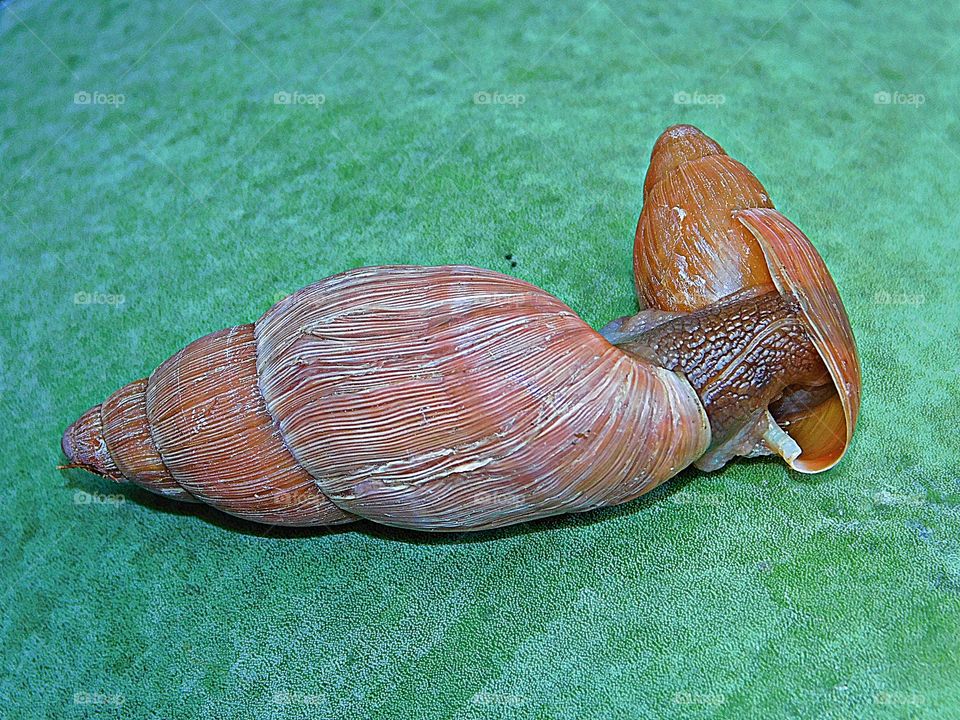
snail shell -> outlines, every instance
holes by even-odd
[[[705,412],[690,385],[676,374],[626,353],[608,342],[558,299],[524,281],[476,268],[395,266],[356,269],[318,282],[281,301],[256,322],[201,337],[160,366],[147,380],[130,384],[82,417],[64,436],[64,451],[74,462],[114,478],[124,478],[165,494],[184,495],[244,518],[278,524],[334,524],[362,517],[387,525],[428,530],[481,529],[624,502],[638,496],[690,464],[710,443]]]

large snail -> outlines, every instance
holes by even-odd
[[[391,526],[438,531],[477,530],[621,503],[640,496],[689,465],[715,470],[735,455],[779,454],[799,472],[821,472],[837,463],[850,442],[859,406],[860,376],[854,340],[836,288],[814,247],[771,203],[757,179],[696,128],[678,125],[665,131],[653,149],[635,245],[635,277],[643,311],[596,332],[557,298],[521,280],[474,267],[375,266],[348,271],[304,288],[276,304],[259,321],[203,336],[163,363],[148,379],[133,381],[84,414],[64,432],[62,446],[70,465],[184,501],[199,501],[252,521],[284,525],[333,525],[364,518]]]

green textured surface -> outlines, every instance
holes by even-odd
[[[0,716],[13,717],[398,717],[403,718],[960,717],[960,486],[958,478],[958,243],[960,10],[949,0],[909,8],[781,0],[750,8],[737,0],[708,4],[531,4],[383,2],[370,4],[177,2],[15,2],[0,11],[0,238],[3,446]],[[775,461],[740,462],[710,476],[690,471],[645,498],[624,507],[476,536],[431,537],[371,527],[330,533],[261,530],[209,511],[192,512],[78,471],[57,472],[60,433],[77,415],[202,333],[258,317],[277,297],[321,277],[364,264],[464,262],[515,274],[560,296],[595,326],[634,310],[629,256],[649,150],[658,134],[675,121],[697,123],[760,176],[780,208],[814,239],[841,288],[859,343],[864,372],[863,412],[853,447],[838,469],[817,477],[797,477]],[[278,90],[324,94],[322,107],[274,105]],[[921,106],[874,103],[876,91],[924,94]],[[675,92],[723,94],[723,105],[677,105]],[[523,105],[475,104],[475,92],[524,94]],[[81,91],[125,95],[118,107],[73,102]],[[122,304],[75,303],[77,292],[123,295]]]

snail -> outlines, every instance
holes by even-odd
[[[838,291],[825,264],[808,238],[783,214],[775,210],[764,187],[748,169],[725,153],[719,144],[691,125],[678,125],[667,129],[655,143],[644,185],[644,201],[636,233],[634,251],[634,274],[639,304],[649,312],[698,312],[735,295],[748,296],[776,292],[794,308],[829,375],[829,383],[792,383],[772,404],[769,418],[762,413],[759,422],[770,428],[767,449],[781,455],[794,470],[811,474],[832,468],[849,448],[860,407],[861,371],[854,337]],[[697,462],[700,469],[715,469],[724,463],[723,452]],[[778,431],[778,424],[789,428],[788,436]],[[615,321],[611,333],[623,323]]]
[[[469,266],[386,266],[355,269],[321,280],[278,302],[257,321],[204,335],[168,359],[147,378],[126,385],[67,427],[61,442],[68,464],[178,500],[204,503],[253,522],[292,526],[337,525],[364,519],[385,525],[429,531],[480,530],[628,502],[692,465],[712,471],[737,455],[779,454],[799,472],[819,472],[835,465],[849,445],[859,405],[860,377],[854,339],[835,284],[810,241],[771,205],[757,179],[696,128],[679,126],[666,130],[654,147],[635,244],[635,274],[642,310],[597,332],[558,298],[520,279]]]

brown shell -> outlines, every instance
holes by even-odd
[[[793,420],[787,430],[803,451],[790,465],[803,472],[819,472],[833,466],[844,455],[852,437],[860,402],[861,376],[854,339],[839,293],[816,249],[797,227],[775,210],[765,190],[754,175],[696,127],[684,125],[668,128],[655,143],[644,188],[644,203],[637,229],[634,258],[635,281],[641,306],[668,311],[694,311],[742,289],[775,284],[779,291],[798,299],[809,333],[830,373],[837,393],[817,406],[805,417]]]
[[[689,384],[673,373],[640,360],[612,346],[558,299],[520,280],[473,267],[362,267],[304,288],[275,306],[256,325],[261,393],[289,448],[336,506],[379,523],[419,529],[446,530],[487,528],[623,502],[643,493],[693,462],[709,445],[709,429],[701,405]]]
[[[339,524],[357,519],[332,504],[286,449],[258,391],[256,372],[256,346],[252,323],[212,333],[188,345],[157,368],[149,378],[130,383],[87,412],[64,432],[62,446],[72,466],[78,466],[120,482],[132,482],[160,495],[182,501],[205,503],[238,517],[262,523],[294,526]]]
[[[717,143],[692,126],[676,126],[665,131],[654,146],[645,184],[645,198],[637,228],[634,252],[634,270],[637,293],[642,308],[689,312],[709,305],[744,288],[771,283],[764,255],[744,227],[732,218],[733,211],[753,207],[773,207],[763,186],[745,167],[725,154]]]
[[[124,478],[160,493],[203,502],[243,518],[278,525],[327,525],[367,518],[383,524],[430,530],[476,530],[628,501],[676,474],[703,453],[711,441],[707,418],[691,386],[682,377],[614,347],[553,296],[522,281],[473,267],[380,267],[355,270],[323,280],[278,303],[256,323],[223,330],[198,339],[163,363],[146,381],[133,382],[81,417],[64,435],[63,449],[74,463],[118,480]]]
[[[88,410],[66,429],[61,442],[63,451],[70,462],[69,467],[79,467],[117,481],[122,481],[124,476],[111,455],[104,439],[101,414],[102,406],[96,405]]]
[[[192,495],[177,482],[164,464],[151,436],[146,411],[146,394],[148,379],[140,379],[119,389],[102,404],[103,436],[111,456],[116,463],[123,477],[160,495],[183,501],[195,501]]]

